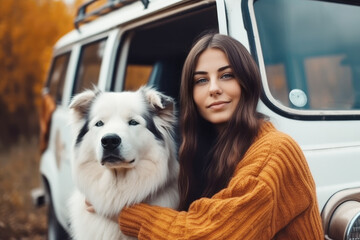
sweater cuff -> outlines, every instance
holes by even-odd
[[[152,218],[156,215],[156,210],[151,207],[150,205],[144,204],[138,204],[133,206],[129,207],[123,209],[119,215],[118,220],[119,225],[121,230],[124,234],[129,236],[138,237],[141,228],[145,223],[150,222]]]

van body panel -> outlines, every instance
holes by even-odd
[[[72,144],[70,126],[69,128],[68,108],[59,106],[53,114],[52,118],[57,120],[52,122],[51,126],[49,144],[47,149],[44,153],[41,158],[40,171],[42,175],[46,177],[51,189],[50,188],[52,199],[57,199],[52,203],[58,219],[64,228],[68,228],[67,205],[67,201],[73,189],[73,184],[71,172],[70,151]],[[61,189],[60,191],[56,189]]]

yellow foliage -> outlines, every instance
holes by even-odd
[[[73,28],[73,9],[69,9],[62,1],[54,0],[0,0],[0,101],[6,106],[10,112],[16,111],[19,107],[30,106],[35,104],[40,93],[47,73],[52,52],[52,47],[58,38],[65,33]]]

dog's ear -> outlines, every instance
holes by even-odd
[[[94,99],[100,92],[100,91],[96,89],[94,90],[87,90],[74,96],[69,106],[70,110],[71,108],[75,114],[77,119],[85,119],[89,111],[91,105]]]
[[[170,111],[174,111],[174,103],[175,105],[174,99],[159,92],[152,88],[148,87],[142,87],[140,90],[143,92],[145,97],[147,101],[153,109],[157,112]]]

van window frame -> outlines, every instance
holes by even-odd
[[[73,96],[78,93],[84,90],[80,88],[78,80],[78,74],[80,69],[82,57],[84,52],[84,49],[88,46],[104,41],[104,52],[106,47],[108,43],[108,33],[104,34],[99,34],[101,35],[94,37],[96,38],[90,38],[85,41],[81,43],[79,53],[77,57],[77,62],[76,69],[74,73],[73,80],[72,88],[71,92],[71,96]],[[104,60],[104,56],[102,56],[101,62],[99,68],[99,74],[97,82],[95,86],[98,86],[100,80],[101,68]]]
[[[126,71],[128,64],[129,51],[131,48],[132,40],[133,42],[134,33],[140,29],[145,29],[150,26],[154,26],[159,25],[160,21],[166,22],[180,17],[184,14],[190,14],[197,11],[211,7],[215,7],[217,15],[221,14],[222,11],[225,11],[224,7],[222,3],[222,8],[218,8],[219,1],[223,2],[223,0],[212,1],[206,2],[192,3],[190,8],[188,4],[184,4],[184,6],[173,11],[164,12],[161,14],[147,18],[145,18],[125,26],[119,26],[121,30],[119,40],[118,48],[116,49],[116,53],[110,88],[109,90],[117,92],[120,91],[124,91],[126,78]],[[226,19],[220,19],[217,16],[218,31],[227,33],[227,23]],[[201,35],[201,32],[197,33]]]
[[[267,76],[265,70],[265,63],[263,58],[263,54],[259,38],[259,33],[257,30],[257,24],[254,11],[254,2],[257,0],[245,0],[241,2],[241,6],[243,17],[244,25],[248,32],[248,38],[250,47],[250,51],[253,57],[259,66],[263,82],[263,86],[261,98],[262,102],[272,111],[278,114],[287,118],[299,120],[315,120],[319,121],[328,120],[328,121],[335,120],[360,120],[360,110],[356,109],[348,110],[300,110],[284,106],[276,102],[271,95],[268,87],[267,80]],[[317,0],[317,1],[334,3],[333,2],[341,3],[349,5],[354,5],[358,6],[358,3],[342,1],[322,0]]]
[[[68,71],[71,57],[72,53],[71,50],[67,50],[53,56],[52,59],[49,73],[47,77],[46,86],[47,90],[50,95],[53,74],[56,66],[55,64],[57,60],[61,57],[65,57],[67,58],[66,62],[66,66],[61,66],[64,67],[63,71],[64,71],[63,75],[63,79],[61,80],[61,84],[59,83],[57,84],[56,89],[56,95],[54,98],[56,105],[61,105],[64,97],[65,86],[66,78]],[[60,92],[61,97],[60,95],[59,100],[58,97],[57,97]],[[59,89],[59,85],[61,88],[63,89]]]

